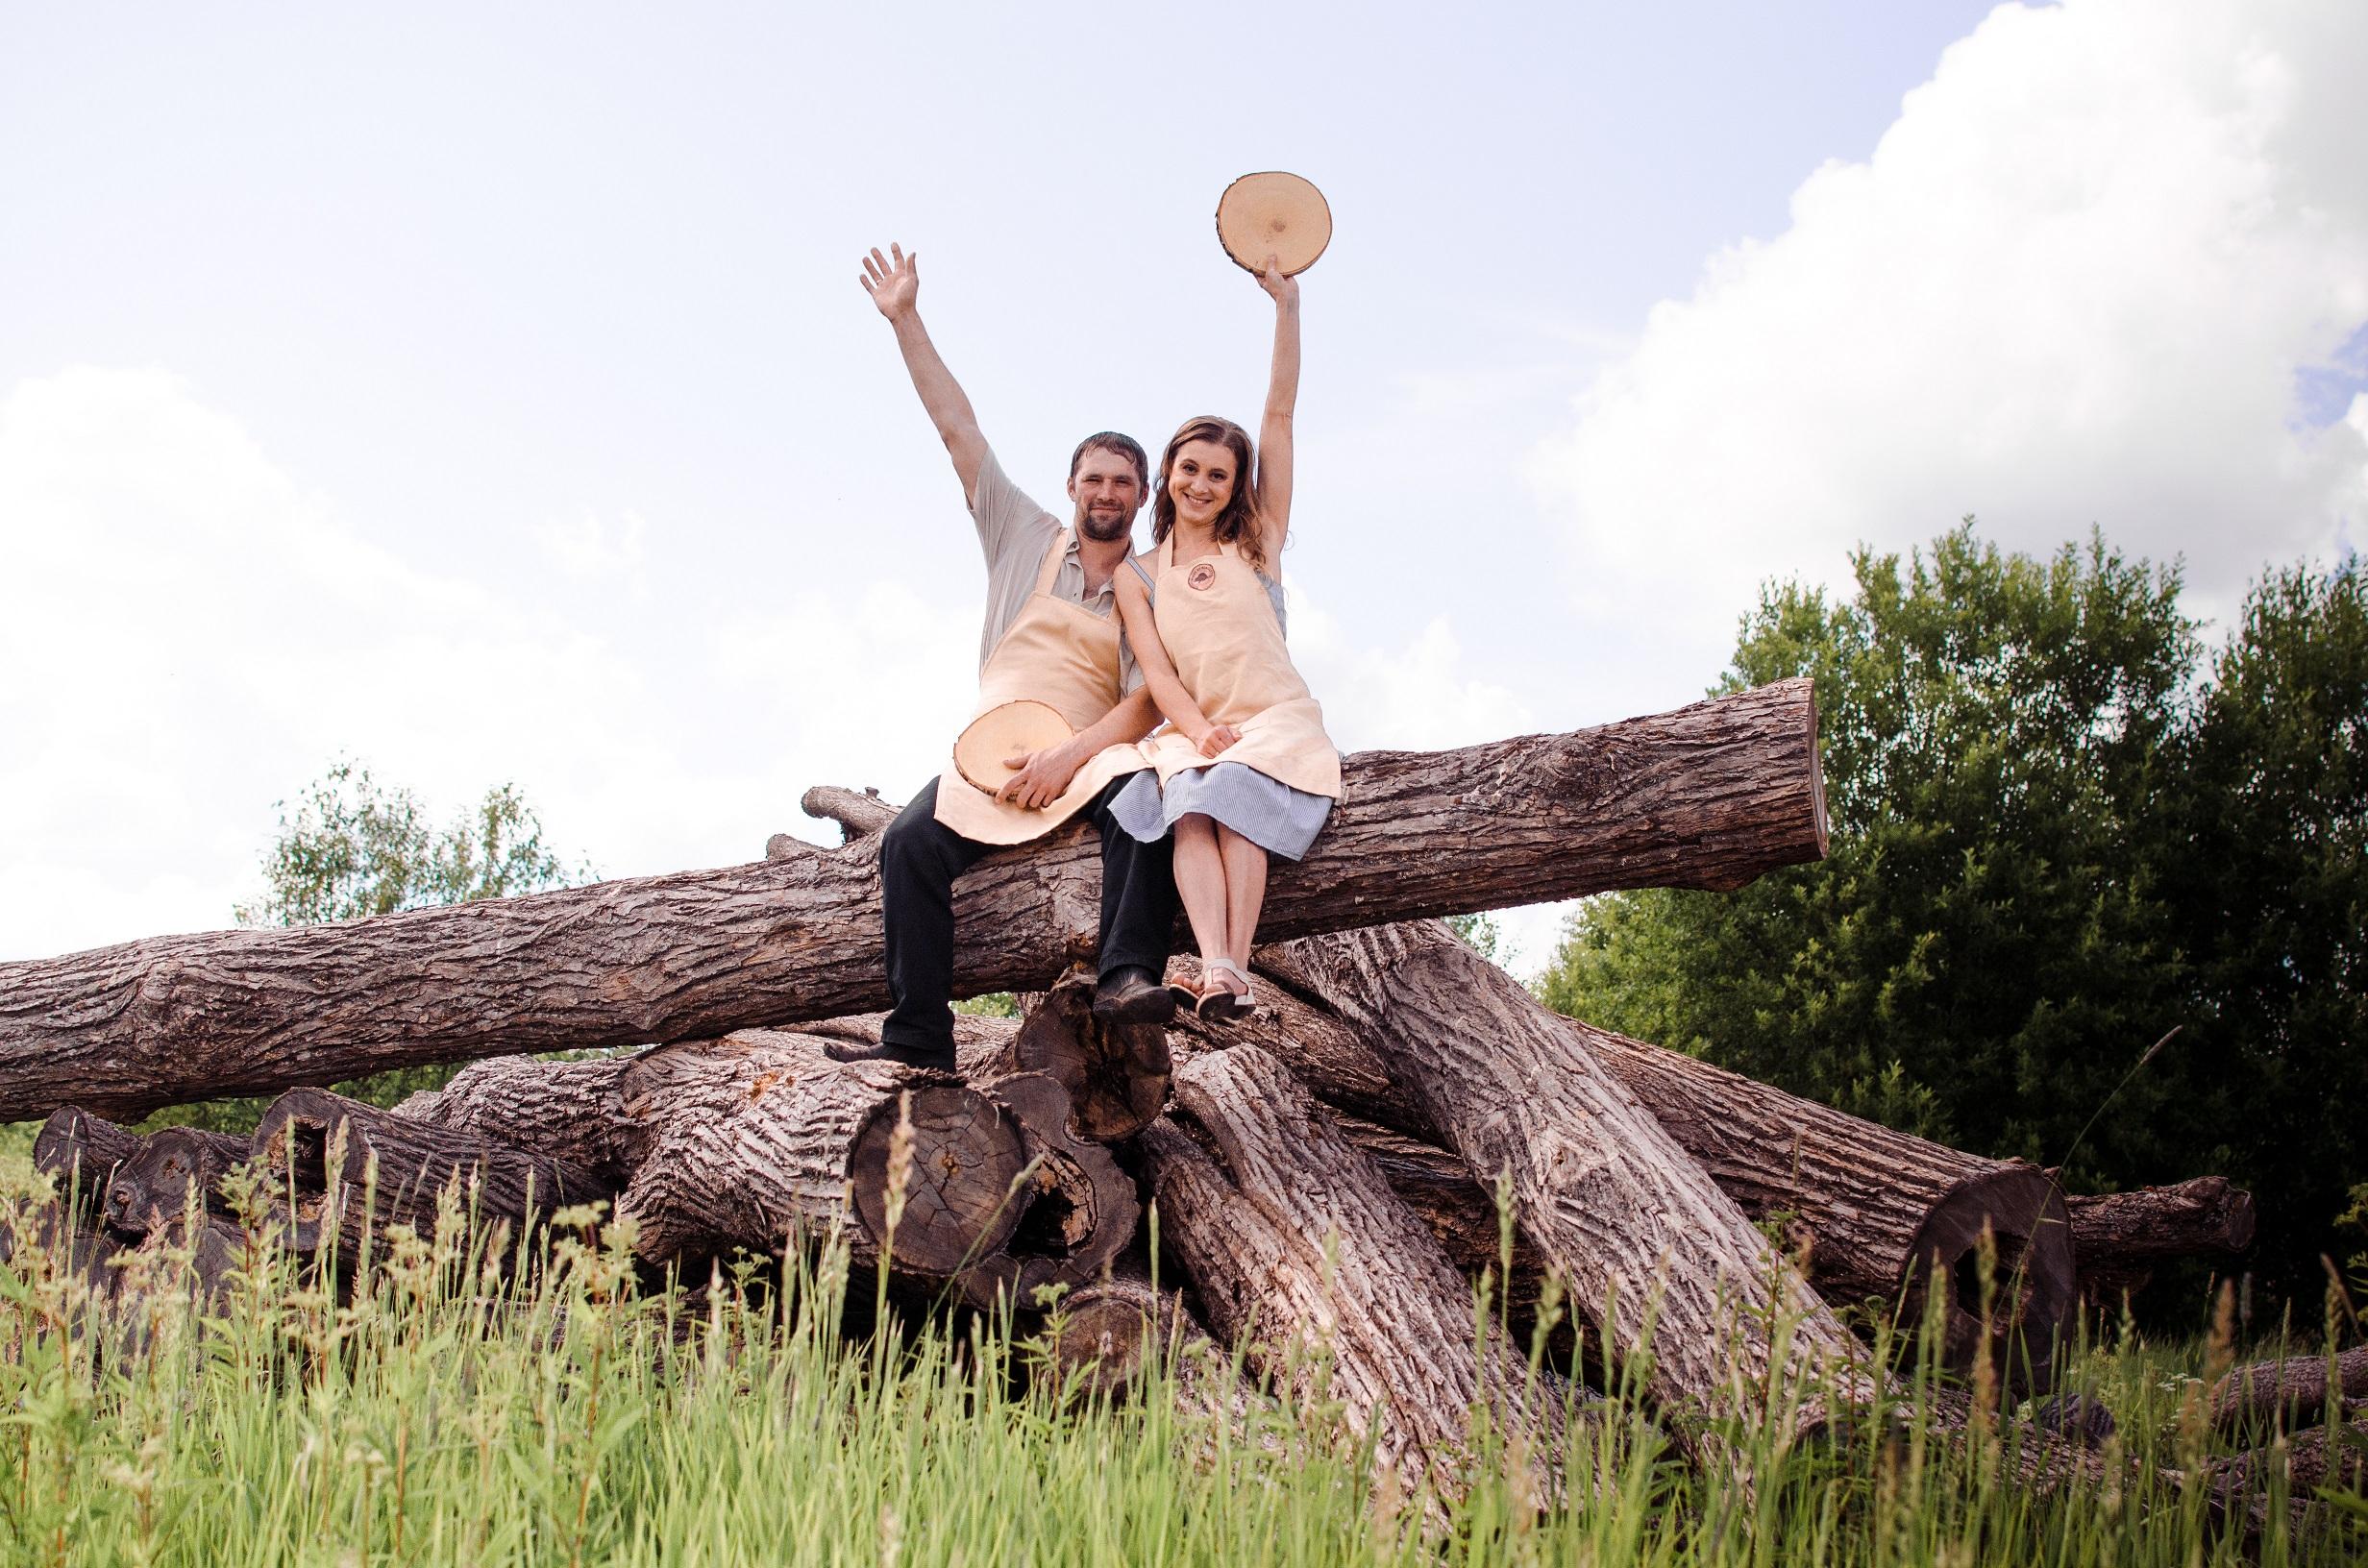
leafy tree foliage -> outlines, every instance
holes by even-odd
[[[307,789],[291,816],[285,802],[277,803],[281,831],[264,863],[267,891],[259,902],[237,906],[235,918],[246,926],[321,923],[568,886],[572,874],[543,843],[540,821],[512,784],[493,787],[474,810],[438,834],[418,800],[407,788],[380,786],[364,766],[342,759]]]
[[[1803,674],[1816,677],[1834,837],[1826,862],[1775,873],[1734,894],[1658,891],[1606,896],[1583,907],[1540,988],[1549,1004],[1905,1129],[1990,1154],[2064,1164],[2075,1187],[2112,1188],[2220,1170],[2254,1186],[2262,1203],[2265,1263],[2306,1289],[2347,1185],[2366,1173],[2356,1122],[2368,1102],[2361,1009],[2361,903],[2368,891],[2361,731],[2368,719],[2368,630],[2356,571],[2280,573],[2256,589],[2240,626],[2208,665],[2195,625],[2180,611],[2178,570],[2127,559],[2097,535],[2044,561],[1999,551],[1967,522],[1906,559],[1861,551],[1847,602],[1794,583],[1770,588],[1745,622],[1724,690]]]
[[[476,806],[439,833],[415,796],[404,787],[380,785],[359,763],[341,759],[304,791],[292,812],[281,801],[279,834],[264,859],[265,891],[259,899],[234,907],[237,922],[249,926],[325,923],[424,907],[544,891],[593,879],[588,864],[570,869],[544,844],[539,817],[513,785],[494,786]],[[335,1085],[336,1091],[384,1106],[449,1081],[459,1064],[435,1064],[395,1069]],[[255,1124],[267,1101],[243,1097],[173,1108],[153,1117],[150,1125],[185,1123],[243,1133]]]

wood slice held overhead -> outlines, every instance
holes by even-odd
[[[1215,215],[1218,237],[1228,257],[1252,274],[1263,274],[1270,255],[1285,277],[1310,269],[1327,247],[1332,232],[1331,208],[1319,188],[1304,177],[1282,171],[1265,171],[1238,177],[1222,194]]]

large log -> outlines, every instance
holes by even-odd
[[[1375,1444],[1377,1465],[1403,1487],[1453,1498],[1464,1485],[1473,1409],[1487,1408],[1514,1452],[1531,1456],[1536,1481],[1548,1489],[1561,1458],[1567,1390],[1552,1374],[1533,1375],[1518,1353],[1474,1316],[1469,1287],[1418,1219],[1277,1061],[1252,1045],[1200,1057],[1175,1076],[1177,1116],[1153,1122],[1141,1136],[1162,1217],[1162,1242],[1178,1257],[1220,1335],[1247,1342],[1251,1360],[1269,1379],[1305,1400],[1324,1374],[1352,1429]]]
[[[2093,1304],[2117,1307],[2123,1294],[2143,1288],[2160,1263],[2186,1258],[2234,1258],[2251,1246],[2257,1226],[2252,1195],[2218,1176],[2207,1176],[2172,1185],[2100,1195],[2072,1195],[2066,1199],[2082,1294]]]
[[[623,1090],[640,1055],[623,1053],[575,1061],[554,1061],[532,1057],[498,1057],[471,1063],[439,1089],[416,1091],[394,1107],[395,1114],[574,1163],[615,1188],[623,1188],[639,1163],[644,1137],[642,1123],[626,1112]]]
[[[775,1253],[793,1238],[815,1238],[836,1231],[861,1249],[890,1241],[895,1263],[925,1276],[947,1278],[999,1253],[1025,1207],[1026,1141],[1016,1121],[987,1097],[949,1079],[882,1062],[834,1063],[818,1036],[747,1029],[715,1041],[675,1044],[643,1055],[623,1090],[626,1112],[645,1126],[645,1154],[618,1203],[618,1217],[634,1222],[634,1249],[647,1262],[667,1263],[745,1250]]]
[[[1434,928],[1409,925],[1401,930],[1448,996],[1462,988],[1488,986],[1533,1030],[1556,1036],[1616,1081],[1753,1220],[1781,1221],[1819,1293],[1830,1303],[1874,1302],[1916,1323],[1930,1288],[1940,1291],[1945,1354],[1960,1368],[1971,1366],[1987,1322],[1994,1364],[2013,1367],[2018,1382],[2043,1387],[2076,1305],[2073,1250],[2063,1201],[2047,1174],[2030,1165],[1984,1159],[1862,1120],[1679,1053],[1628,1039],[1549,1011],[1498,980],[1494,966]],[[1326,985],[1298,955],[1342,948],[1355,967],[1359,937],[1322,937],[1260,953],[1259,962],[1273,977],[1309,994],[1275,998],[1273,1025],[1292,1041],[1288,1058],[1319,1095],[1430,1141],[1444,1141],[1400,1056],[1377,1048],[1344,1018],[1325,1012]],[[1993,1238],[1996,1291],[1986,1319],[1979,1298],[1978,1251],[1985,1233]]]
[[[222,1178],[250,1155],[248,1139],[191,1127],[167,1127],[141,1139],[136,1148],[117,1165],[108,1184],[105,1199],[106,1220],[111,1229],[132,1235],[147,1235],[182,1220],[194,1189],[200,1209],[226,1222],[234,1218],[220,1188]]]
[[[1782,1438],[1803,1436],[1878,1390],[1859,1343],[1663,1125],[1517,983],[1435,923],[1398,925],[1270,949],[1267,960],[1310,994],[1320,995],[1376,1049],[1476,1178],[1491,1188],[1507,1172],[1517,1222],[1543,1261],[1569,1283],[1572,1301],[1624,1359],[1649,1352],[1649,1389],[1673,1415],[1768,1427]],[[1717,1439],[1692,1434],[1697,1453],[1714,1453]]]
[[[514,1237],[564,1207],[609,1199],[614,1189],[589,1170],[566,1161],[520,1150],[476,1134],[444,1128],[320,1090],[290,1090],[268,1106],[252,1138],[252,1151],[267,1177],[265,1189],[290,1247],[314,1252],[335,1234],[344,1260],[357,1260],[365,1244],[382,1248],[386,1226],[403,1223],[424,1237],[433,1232],[443,1192],[456,1182],[465,1215],[488,1227],[506,1220]]]
[[[0,965],[0,1119],[40,1115],[70,1100],[120,1116],[185,1100],[321,1083],[425,1062],[700,1039],[884,1006],[874,839],[832,851],[813,847],[777,860],[384,916],[337,925],[155,938],[67,957]],[[1432,753],[1369,752],[1347,759],[1344,801],[1305,860],[1273,868],[1262,928],[1273,938],[1645,885],[1723,889],[1823,853],[1826,832],[1810,683],[1797,679],[1616,724]],[[1096,944],[1099,848],[1090,826],[1076,824],[982,861],[957,893],[957,993],[1043,989]]]
[[[2329,1356],[2299,1357],[2238,1367],[2226,1374],[2211,1389],[2211,1424],[2223,1431],[2234,1430],[2250,1422],[2277,1425],[2291,1431],[2321,1419],[2331,1395],[2339,1403],[2368,1398],[2368,1344],[2331,1357],[2333,1378],[2331,1385]]]

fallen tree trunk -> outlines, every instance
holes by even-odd
[[[406,1224],[421,1237],[432,1235],[443,1192],[456,1182],[464,1215],[488,1226],[506,1220],[516,1237],[564,1207],[608,1198],[614,1190],[584,1167],[545,1155],[530,1154],[471,1133],[447,1129],[319,1090],[299,1088],[283,1094],[267,1109],[253,1134],[252,1150],[267,1175],[266,1191],[291,1249],[315,1252],[334,1234],[345,1261],[358,1261],[365,1245],[382,1247],[388,1225]]]
[[[946,1278],[998,1254],[1021,1220],[1027,1152],[1018,1123],[986,1096],[944,1078],[879,1062],[841,1064],[828,1059],[820,1037],[749,1029],[713,1041],[666,1046],[640,1057],[623,1090],[626,1112],[645,1127],[644,1156],[618,1202],[618,1216],[635,1223],[635,1253],[653,1264],[691,1261],[739,1250],[776,1254],[789,1241],[841,1234],[868,1257],[887,1238],[896,1264],[926,1276]]]
[[[1865,1121],[1673,1051],[1637,1041],[1549,1011],[1502,980],[1496,968],[1435,927],[1408,925],[1386,934],[1418,950],[1446,1005],[1462,989],[1487,986],[1534,1031],[1557,1037],[1617,1082],[1753,1220],[1783,1218],[1791,1249],[1804,1258],[1811,1282],[1830,1303],[1873,1301],[1915,1323],[1930,1286],[1942,1291],[1944,1351],[1953,1365],[1970,1367],[1983,1335],[1977,1255],[1985,1232],[1994,1239],[1996,1295],[1990,1319],[1993,1364],[2016,1366],[2019,1385],[2043,1387],[2051,1381],[2053,1348],[2067,1332],[2076,1303],[2072,1242],[2062,1200],[2047,1174],[2030,1165],[1983,1159]],[[1320,1096],[1424,1139],[1443,1142],[1432,1108],[1394,1049],[1379,1049],[1344,1017],[1323,1012],[1334,1000],[1325,968],[1309,957],[1340,948],[1354,970],[1368,934],[1312,939],[1259,953],[1259,968],[1306,995],[1274,1000],[1274,1025],[1293,1044],[1287,1057]]]
[[[68,957],[0,965],[0,1119],[40,1115],[70,1100],[117,1115],[190,1099],[327,1082],[423,1062],[717,1037],[734,1028],[833,1017],[885,1004],[874,843],[752,864],[397,914],[335,925],[156,938]],[[1825,824],[1810,682],[1794,680],[1567,735],[1535,736],[1438,753],[1369,752],[1347,759],[1345,797],[1306,859],[1274,868],[1263,927],[1273,938],[1645,885],[1724,889],[1824,852]],[[964,876],[957,892],[957,993],[1044,988],[1094,946],[1098,923],[1098,845],[1090,826],[1074,825],[989,858]]]
[[[1534,1378],[1520,1356],[1483,1325],[1477,1344],[1469,1288],[1422,1224],[1275,1059],[1252,1045],[1200,1057],[1175,1076],[1177,1115],[1157,1120],[1141,1135],[1169,1247],[1181,1261],[1219,1334],[1248,1343],[1247,1354],[1266,1376],[1304,1400],[1324,1371],[1353,1431],[1374,1441],[1377,1465],[1410,1492],[1424,1488],[1450,1500],[1462,1492],[1472,1409],[1487,1407],[1516,1453],[1528,1456],[1542,1497],[1554,1491],[1567,1391],[1550,1373]]]
[[[117,1165],[108,1183],[105,1201],[107,1224],[117,1231],[140,1236],[157,1231],[183,1218],[194,1188],[201,1209],[226,1223],[233,1217],[219,1187],[223,1177],[250,1155],[249,1139],[187,1127],[167,1127],[139,1139],[136,1148]]]
[[[624,1090],[640,1054],[619,1054],[586,1060],[557,1062],[530,1057],[498,1057],[469,1064],[439,1089],[415,1091],[395,1107],[394,1114],[573,1163],[615,1189],[622,1189],[642,1158],[643,1125],[626,1112]]]
[[[1507,1172],[1518,1224],[1542,1260],[1568,1281],[1572,1302],[1626,1359],[1650,1351],[1650,1390],[1670,1412],[1767,1427],[1788,1438],[1822,1428],[1837,1399],[1853,1406],[1874,1397],[1879,1383],[1858,1343],[1681,1145],[1604,1067],[1510,978],[1436,923],[1401,925],[1290,944],[1261,955],[1273,969],[1330,1005],[1377,1050],[1477,1179],[1491,1188]],[[1781,1364],[1770,1326],[1788,1323]]]
[[[31,1156],[36,1168],[53,1174],[61,1200],[69,1199],[95,1222],[103,1211],[107,1188],[116,1168],[138,1152],[139,1136],[78,1106],[66,1106],[51,1114],[36,1137]]]
[[[2218,1176],[2207,1176],[2172,1185],[2100,1195],[2071,1195],[2066,1200],[2082,1295],[2099,1306],[2117,1305],[2122,1294],[2142,1289],[2161,1263],[2189,1257],[2235,1257],[2251,1246],[2256,1229],[2256,1209],[2251,1195]]]
[[[2290,1431],[2322,1419],[2331,1396],[2330,1358],[2318,1356],[2293,1358],[2234,1368],[2221,1379],[2211,1391],[2211,1421],[2216,1428],[2226,1431],[2250,1422],[2280,1425]],[[2361,1346],[2333,1357],[2332,1397],[2340,1402],[2368,1398],[2368,1346]]]

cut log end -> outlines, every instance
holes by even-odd
[[[1165,1030],[1157,1024],[1111,1024],[1094,1017],[1091,1005],[1095,981],[1087,974],[1073,973],[1063,978],[1031,1008],[1010,1044],[1002,1068],[1009,1073],[1045,1073],[1060,1086],[1071,1103],[1071,1125],[1078,1136],[1098,1143],[1119,1142],[1137,1134],[1160,1113],[1170,1091],[1172,1062]]]
[[[899,1267],[940,1277],[953,1275],[999,1252],[1018,1227],[1025,1204],[1018,1184],[1029,1162],[1026,1141],[1016,1119],[988,1095],[955,1082],[920,1085],[880,1105],[854,1134],[848,1164],[856,1211],[870,1236]],[[891,1204],[900,1197],[901,1209],[891,1225]]]
[[[2014,1386],[2044,1389],[2052,1385],[2055,1353],[2069,1333],[2079,1301],[2070,1229],[2061,1193],[2046,1173],[2033,1166],[2010,1165],[1976,1174],[1957,1184],[1932,1207],[1911,1244],[1911,1278],[1904,1282],[1903,1311],[1912,1325],[1936,1289],[1940,1292],[1944,1357],[1954,1366],[1970,1366],[1986,1333],[1993,1360]],[[1991,1248],[1991,1297],[1985,1311],[1980,1258],[1986,1236]]]

